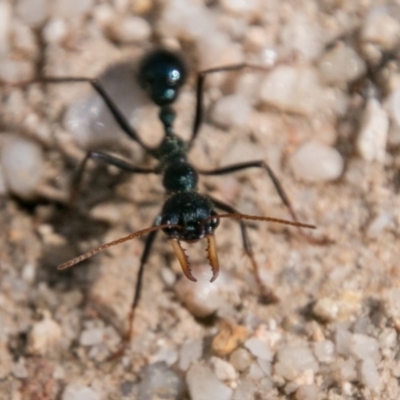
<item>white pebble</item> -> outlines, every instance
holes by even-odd
[[[27,61],[21,60],[7,59],[0,60],[0,79],[8,83],[18,83],[22,81],[27,81],[33,78],[34,70],[32,64]]]
[[[280,348],[277,353],[277,361],[274,367],[274,373],[281,376],[288,381],[295,379],[306,370],[310,370],[316,373],[319,369],[319,365],[309,347],[305,345],[292,346],[288,345]]]
[[[379,339],[380,347],[384,349],[391,348],[395,347],[397,343],[397,333],[395,329],[393,328],[385,328],[379,336]]]
[[[224,360],[220,358],[216,357],[211,357],[210,361],[213,367],[214,372],[218,379],[222,381],[232,381],[236,379],[237,375],[237,374],[234,368],[231,364]]]
[[[317,22],[317,18],[313,17],[311,13],[302,11],[302,8],[298,8],[290,18],[290,22],[285,24],[281,29],[280,38],[281,45],[286,49],[301,55],[301,58],[308,60],[315,60],[320,54],[324,47],[324,44],[322,39],[321,30]]]
[[[377,161],[383,163],[385,159],[389,125],[389,119],[387,113],[376,99],[372,98],[369,99],[363,114],[360,131],[359,131],[356,143],[358,152],[363,159],[369,161]]]
[[[180,370],[187,371],[191,364],[197,361],[201,358],[203,351],[203,344],[201,339],[188,339],[182,346],[179,353],[179,361],[178,365]]]
[[[75,383],[69,383],[65,388],[61,398],[63,400],[100,400],[101,396],[91,388]]]
[[[371,359],[367,359],[361,363],[360,374],[362,383],[368,388],[377,392],[380,390],[380,380],[381,382],[380,374],[378,370],[375,362]]]
[[[109,27],[109,31],[112,37],[116,40],[122,43],[133,43],[148,40],[151,34],[151,29],[150,25],[144,18],[131,16],[120,19],[116,19]]]
[[[79,341],[82,346],[93,346],[99,344],[103,341],[104,335],[104,330],[99,328],[91,328],[83,331],[80,336]]]
[[[253,358],[252,357],[247,350],[240,348],[239,348],[232,353],[230,357],[230,362],[235,368],[237,371],[242,372],[248,368],[251,364],[253,362]]]
[[[341,360],[339,359],[334,365],[334,369],[335,379],[339,381],[339,383],[343,383],[353,381],[357,379],[356,361],[352,358],[345,360]]]
[[[377,238],[393,220],[393,214],[387,211],[383,211],[378,215],[374,218],[372,220],[369,224],[366,232],[368,237],[372,239],[373,238]]]
[[[322,79],[328,84],[343,84],[354,80],[363,75],[366,69],[365,63],[353,48],[343,44],[339,44],[324,55],[319,64],[319,69]]]
[[[272,354],[270,348],[267,343],[259,339],[255,338],[250,338],[245,342],[245,346],[254,356],[263,360],[271,361],[272,359]]]
[[[10,191],[22,197],[28,197],[34,193],[36,186],[42,181],[44,174],[44,158],[42,150],[36,143],[20,138],[14,138],[0,148],[0,159],[6,183]]]
[[[324,363],[331,363],[334,359],[335,351],[335,347],[333,342],[329,340],[323,340],[317,342],[313,344],[313,351],[319,362]]]
[[[50,19],[46,24],[42,31],[42,36],[45,42],[49,44],[58,44],[64,40],[68,32],[68,29],[65,21],[61,19]]]
[[[242,96],[237,94],[226,96],[219,99],[214,105],[211,112],[211,118],[214,123],[224,128],[228,128],[232,126],[237,126],[241,127],[246,126],[250,116],[252,108],[248,100]]]
[[[298,179],[310,182],[329,181],[339,178],[342,173],[344,166],[343,158],[337,150],[322,143],[316,140],[311,140],[300,146],[290,159],[290,165],[292,170]]]
[[[336,347],[336,351],[341,355],[350,356],[350,346],[352,334],[347,330],[345,326],[339,325],[338,324],[334,339]]]
[[[187,383],[191,400],[208,400],[212,399],[225,400],[230,400],[232,396],[232,390],[224,384],[218,380],[210,368],[199,363],[192,365],[186,376]]]
[[[171,369],[164,364],[165,363],[158,363],[152,364],[146,367],[142,379],[139,386],[138,399],[142,400],[165,399],[177,399],[182,397],[183,387],[184,384],[182,379]]]
[[[379,343],[376,339],[366,335],[357,333],[352,335],[350,345],[350,351],[357,359],[362,360],[366,360],[371,359],[375,362],[379,362],[380,358]]]
[[[338,302],[332,299],[324,297],[317,300],[313,307],[313,313],[318,317],[326,321],[335,321],[338,316],[340,308]]]
[[[29,333],[28,338],[28,353],[36,355],[44,355],[50,353],[59,343],[62,337],[62,333],[60,325],[52,319],[51,319],[49,315],[45,315],[43,320],[35,323]]]
[[[363,26],[361,32],[361,39],[365,42],[370,42],[383,48],[383,50],[390,51],[398,42],[400,35],[400,25],[396,17],[389,15],[389,10],[385,7],[376,7],[371,9],[367,16],[363,18]]]
[[[38,27],[44,22],[48,15],[49,9],[48,4],[48,0],[17,0],[16,10],[17,14],[26,25],[33,27]]]
[[[322,94],[322,90],[317,72],[314,68],[306,67],[294,67],[286,65],[277,67],[269,74],[261,84],[260,91],[260,100],[265,103],[285,112],[292,112],[308,116],[323,108],[322,103],[323,98]]]
[[[9,47],[9,38],[11,22],[11,7],[10,3],[1,0],[0,5],[0,58],[2,58],[8,53]]]
[[[186,308],[196,317],[205,317],[211,314],[225,305],[224,293],[225,285],[224,272],[221,271],[216,281],[210,282],[212,274],[210,265],[205,264],[193,265],[191,266],[193,276],[197,279],[197,282],[192,282],[184,276],[181,277],[175,286],[176,293],[180,300],[184,303]]]

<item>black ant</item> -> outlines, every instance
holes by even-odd
[[[164,136],[159,145],[151,148],[144,143],[122,114],[98,80],[84,77],[45,77],[38,80],[43,83],[75,83],[84,82],[89,83],[105,102],[118,124],[127,135],[141,146],[152,156],[158,160],[158,165],[152,169],[134,166],[124,160],[100,151],[89,151],[81,163],[74,182],[70,203],[73,203],[79,190],[84,171],[89,159],[98,160],[114,166],[122,170],[137,174],[161,174],[166,192],[166,200],[159,215],[155,218],[153,226],[97,247],[58,266],[59,270],[67,269],[110,247],[144,235],[148,233],[140,263],[134,296],[132,301],[126,342],[132,338],[134,314],[141,295],[144,267],[148,259],[157,232],[161,230],[166,234],[179,261],[185,276],[192,281],[197,281],[191,272],[189,261],[179,241],[193,242],[206,238],[208,242],[207,254],[212,271],[211,283],[218,277],[219,266],[214,233],[221,218],[231,218],[239,220],[244,249],[251,262],[257,282],[267,298],[271,301],[277,300],[273,292],[262,285],[257,265],[254,258],[246,226],[243,220],[269,221],[306,228],[315,228],[315,226],[299,222],[288,198],[273,171],[264,161],[256,161],[240,163],[208,171],[198,170],[187,160],[187,154],[196,139],[203,117],[203,86],[207,75],[224,71],[234,71],[249,67],[264,70],[269,69],[247,64],[238,64],[209,69],[199,72],[197,76],[195,116],[190,140],[186,143],[174,133],[175,112],[171,107],[177,98],[180,90],[187,78],[187,68],[180,55],[165,49],[157,49],[144,56],[139,65],[137,78],[140,85],[159,109],[159,117],[164,129]],[[233,207],[211,197],[198,193],[197,189],[198,175],[224,175],[248,168],[262,168],[267,172],[284,204],[288,209],[294,221],[289,221],[275,218],[246,215],[239,212]],[[217,214],[214,208],[222,210],[225,214]]]

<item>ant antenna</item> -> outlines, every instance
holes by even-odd
[[[154,226],[141,230],[118,239],[104,244],[96,248],[90,250],[62,264],[57,267],[58,270],[63,270],[71,267],[91,257],[108,248],[112,246],[117,245],[141,236],[148,233],[162,229],[175,228],[180,230],[183,228],[179,225],[173,224],[164,224],[162,225]]]
[[[204,219],[202,223],[204,224],[209,220],[228,218],[237,219],[254,220],[272,222],[304,228],[314,229],[318,228],[315,225],[307,224],[295,221],[291,221],[283,219],[269,217],[257,216],[250,215],[239,213],[229,213],[225,214],[219,214],[213,215]]]

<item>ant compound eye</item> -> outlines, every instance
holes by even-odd
[[[210,219],[209,222],[210,226],[214,231],[217,228],[220,222],[220,219],[216,217],[218,216],[218,215],[214,210],[211,214],[211,216],[215,216],[215,218]]]

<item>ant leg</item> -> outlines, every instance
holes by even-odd
[[[300,222],[294,210],[290,201],[281,184],[273,171],[268,164],[263,161],[251,161],[249,162],[239,163],[209,171],[199,170],[198,169],[198,173],[202,175],[222,175],[231,173],[249,168],[261,168],[265,170],[268,174],[279,196],[284,204],[287,208],[291,216],[295,222]],[[299,231],[302,237],[303,237],[309,242],[313,244],[327,244],[326,238],[320,240],[312,237],[299,228]]]
[[[135,311],[138,305],[141,296],[144,267],[147,262],[149,256],[151,251],[151,249],[158,231],[153,231],[148,235],[143,252],[141,258],[140,265],[137,276],[137,280],[135,288],[135,292],[131,306],[129,317],[129,325],[126,337],[126,340],[129,341],[131,340],[133,332],[133,326]]]
[[[131,305],[129,314],[128,329],[123,336],[123,340],[122,344],[115,354],[113,354],[112,359],[116,359],[120,358],[123,354],[125,350],[127,345],[130,343],[133,336],[133,329],[135,314],[138,305],[141,297],[142,287],[144,268],[147,262],[149,256],[151,252],[151,249],[158,231],[157,230],[149,233],[146,240],[144,249],[141,257],[139,269],[137,273],[137,279],[135,287],[135,291]],[[157,221],[152,225],[154,226],[158,225]]]
[[[275,303],[279,301],[279,299],[271,288],[267,287],[262,281],[260,276],[259,267],[255,260],[251,245],[250,238],[249,238],[246,224],[242,220],[238,220],[240,226],[242,237],[243,246],[246,254],[250,260],[255,278],[260,290],[262,302],[268,304]],[[236,209],[212,197],[209,197],[215,206],[220,209],[229,213],[239,213]]]
[[[149,169],[133,166],[121,159],[100,151],[89,151],[84,158],[81,163],[78,169],[73,181],[71,195],[69,201],[69,209],[72,209],[76,201],[78,195],[81,189],[82,178],[89,159],[99,160],[116,167],[122,170],[134,173],[148,174],[151,173],[159,173],[158,169]]]
[[[100,80],[84,77],[44,77],[32,82],[45,83],[52,83],[56,84],[65,83],[80,83],[84,82],[89,83],[92,87],[101,97],[103,99],[118,125],[130,138],[134,140],[140,145],[147,151],[151,152],[151,149],[143,143],[137,133],[132,127],[109,95],[99,81]]]

